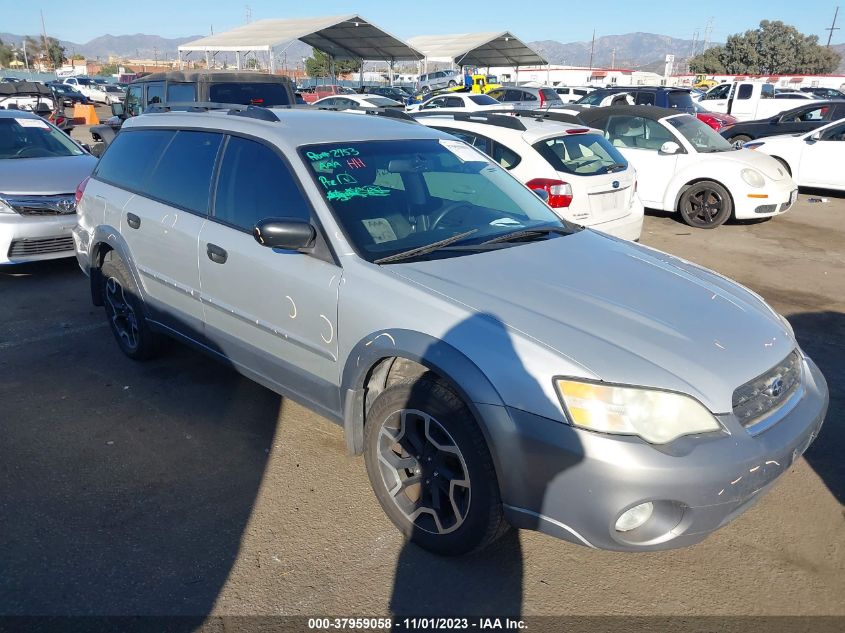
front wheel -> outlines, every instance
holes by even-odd
[[[150,329],[144,317],[143,304],[131,275],[124,262],[112,251],[107,254],[100,271],[102,282],[101,290],[108,322],[117,343],[123,353],[135,360],[145,360],[154,357],[161,347],[161,336]]]
[[[712,229],[724,224],[733,212],[733,204],[728,191],[721,184],[711,181],[702,181],[690,186],[680,197],[678,209],[684,222],[688,225],[695,228]]]
[[[429,374],[417,378],[407,379],[389,387],[378,396],[367,416],[364,437],[364,454],[369,479],[383,510],[404,535],[421,547],[436,554],[455,556],[484,548],[507,531],[495,472],[488,448],[474,417],[463,402],[445,382]]]
[[[457,86],[457,82],[453,80],[451,80],[448,82],[448,86],[449,88]]]

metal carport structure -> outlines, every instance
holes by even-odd
[[[485,32],[444,35],[418,36],[409,39],[407,43],[424,54],[426,62],[446,62],[460,66],[502,67],[507,66],[518,68],[519,66],[548,64],[547,60],[509,32]]]
[[[270,73],[275,72],[275,53],[279,48],[282,52],[294,42],[300,41],[326,53],[333,59],[345,59],[365,61],[385,61],[392,67],[395,61],[419,61],[425,56],[419,51],[358,15],[349,15],[291,19],[264,19],[178,46],[180,69],[183,61],[182,54],[197,51],[205,53],[207,65],[210,66],[210,55],[219,52],[235,52],[237,69],[241,69],[241,53],[256,52],[266,52],[270,58]]]

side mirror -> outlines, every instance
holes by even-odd
[[[316,234],[314,227],[309,222],[288,218],[268,218],[257,223],[253,230],[253,236],[258,243],[269,248],[278,248],[288,250],[299,250],[308,248],[313,245]]]
[[[680,145],[673,141],[667,141],[660,146],[659,154],[672,155],[680,153],[681,149]]]
[[[112,115],[122,117],[125,113],[125,108],[123,103],[112,103],[111,106]]]
[[[814,133],[808,138],[808,141],[813,141],[813,142],[822,140],[821,139],[822,133],[818,131]]]
[[[541,199],[545,202],[548,202],[549,196],[549,192],[544,189],[539,188],[535,188],[531,190]]]

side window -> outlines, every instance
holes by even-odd
[[[751,98],[753,93],[753,86],[749,84],[742,84],[739,88],[737,98],[739,100],[747,100]]]
[[[497,142],[493,142],[493,159],[501,165],[505,169],[509,170],[518,165],[521,160],[521,157],[513,151]]]
[[[172,83],[167,86],[167,103],[175,103],[192,102],[196,101],[196,88],[194,84],[184,83]]]
[[[632,148],[637,148],[655,150],[659,149],[664,142],[675,140],[671,133],[662,126],[658,122],[640,117],[619,116],[609,118],[606,136],[615,147]]]
[[[145,130],[125,130],[116,136],[98,163],[94,174],[96,178],[125,189],[139,191],[157,162],[163,150],[174,136],[175,132],[167,130]]]
[[[806,109],[788,118],[784,119],[784,121],[794,122],[805,121],[819,121],[824,119],[829,109],[828,107],[820,107],[816,108]]]
[[[127,93],[127,111],[130,116],[137,116],[143,112],[143,85],[138,85],[134,86],[130,86]]]
[[[775,87],[771,84],[764,84],[761,88],[761,99],[775,98]]]
[[[730,89],[730,84],[724,84],[711,89],[701,100],[712,100],[727,99]]]
[[[455,108],[461,108],[465,106],[461,98],[457,97],[448,97],[446,100],[446,107]]]
[[[836,125],[832,127],[825,131],[821,137],[821,141],[845,141],[845,123],[840,125]]]
[[[507,91],[499,89],[498,90],[494,90],[487,93],[490,97],[499,101],[504,101],[504,98]]]
[[[256,223],[266,218],[279,217],[293,218],[305,221],[310,221],[310,208],[300,189],[296,178],[285,163],[272,149],[258,142],[231,136],[225,149],[221,165],[214,205],[214,218],[225,223],[246,231],[251,232]]]
[[[150,105],[163,102],[164,98],[164,86],[163,82],[152,82],[147,84],[147,98],[146,105]]]
[[[635,95],[635,105],[655,105],[655,93],[649,92],[637,92]]]
[[[537,101],[538,97],[532,93],[526,92],[525,93],[521,93],[521,99],[519,100],[530,101]]]
[[[167,147],[144,188],[152,197],[205,216],[208,210],[209,196],[212,175],[222,138],[221,134],[209,132],[179,131]]]
[[[432,109],[444,107],[446,102],[446,99],[442,97],[436,98],[428,102],[424,107],[424,109]]]

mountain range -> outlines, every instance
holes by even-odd
[[[687,58],[693,51],[694,41],[657,34],[641,32],[597,37],[593,51],[592,66],[638,69],[663,73],[665,55],[674,54],[677,61]],[[111,56],[138,59],[175,59],[179,45],[204,36],[198,35],[181,38],[165,38],[155,35],[136,34],[132,35],[103,35],[82,44],[64,40],[59,40],[68,55],[80,54],[89,59],[107,60]],[[590,62],[591,41],[581,41],[565,43],[553,40],[542,40],[527,43],[547,58],[550,63],[577,66],[587,66]],[[310,56],[312,50],[307,45],[297,42],[285,51],[287,65],[293,67],[301,58]],[[20,46],[24,36],[0,32],[0,39],[5,43]],[[844,58],[839,70],[845,74],[845,43],[833,46]],[[702,51],[702,41],[696,44],[697,53]]]

